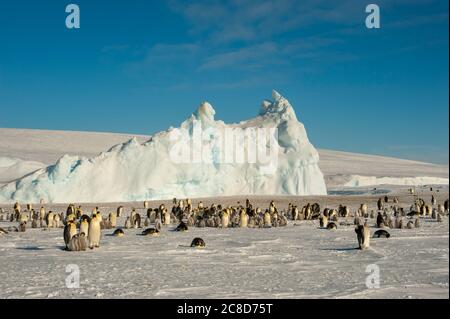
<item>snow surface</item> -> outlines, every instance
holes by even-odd
[[[390,238],[371,239],[368,251],[358,251],[354,226],[339,226],[335,232],[319,228],[318,221],[298,221],[285,227],[265,229],[217,228],[191,228],[186,232],[171,232],[175,225],[163,228],[161,236],[153,238],[138,235],[143,229],[125,229],[125,236],[121,238],[110,236],[113,230],[103,230],[100,248],[83,252],[64,252],[63,229],[28,229],[23,233],[10,233],[0,237],[0,298],[386,298],[449,298],[449,221],[447,215],[441,224],[429,218],[420,218],[421,227],[413,229],[392,229]],[[279,209],[286,209],[289,202],[299,205],[317,201],[323,207],[336,207],[341,203],[348,205],[353,213],[362,202],[369,203],[369,210],[376,209],[377,196],[353,196],[285,197],[249,197],[256,207],[268,207],[270,199],[274,199]],[[70,264],[78,265],[80,270],[80,288],[66,289],[66,267]],[[366,267],[375,263],[380,269],[380,288],[368,289],[365,284],[367,276]],[[234,206],[239,199],[243,203],[245,198],[228,197],[203,200],[206,206],[214,202]],[[83,206],[85,212],[97,205],[105,217],[119,205],[97,203]],[[402,207],[408,207],[414,198],[404,188],[396,193]],[[143,215],[142,203],[125,203],[125,215],[118,220],[118,226],[122,226],[133,205]],[[188,247],[193,237],[202,237],[206,243],[206,249],[193,249]],[[448,186],[442,186],[436,196],[439,204],[448,196]],[[432,194],[424,187],[417,190],[419,195],[428,200]],[[47,210],[65,211],[66,205],[46,205]],[[371,235],[375,230],[375,220],[370,219]],[[161,201],[150,203],[150,207],[158,207]],[[5,228],[12,223],[0,222],[0,227]],[[13,207],[1,205],[9,213]]]
[[[12,202],[18,200],[28,202],[39,202],[42,198],[47,202],[105,202],[171,198],[175,197],[226,196],[241,194],[278,194],[301,195],[322,195],[327,193],[323,175],[318,165],[319,154],[309,141],[303,124],[298,121],[293,108],[286,99],[274,91],[272,103],[265,102],[259,117],[235,124],[228,124],[214,119],[215,111],[209,103],[205,102],[179,127],[155,134],[146,142],[142,144],[134,138],[125,143],[114,146],[110,150],[92,158],[64,155],[56,163],[0,188],[0,202]],[[275,156],[275,162],[265,163],[224,163],[217,160],[227,155],[226,145],[218,142],[214,132],[230,129],[256,128],[277,128],[278,136],[272,135],[266,145],[268,152],[278,152]],[[195,134],[194,128],[198,123],[204,131],[213,129],[211,135],[198,146],[194,141],[192,154],[202,154],[203,158],[211,159],[211,163],[180,163],[174,160],[174,144],[174,136],[180,136],[183,143]],[[248,149],[245,143],[245,154]]]

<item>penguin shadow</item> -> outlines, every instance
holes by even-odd
[[[17,247],[16,249],[20,250],[31,251],[40,251],[45,249],[43,248],[41,248],[37,246],[30,246],[26,247]]]
[[[329,251],[336,251],[340,252],[351,251],[358,250],[359,252],[360,248],[358,247],[350,247],[346,248],[324,248],[320,250]]]

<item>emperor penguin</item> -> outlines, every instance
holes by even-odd
[[[89,234],[89,219],[83,218],[80,223],[79,230],[80,233],[84,233],[87,237]]]
[[[60,228],[60,223],[61,221],[60,216],[59,214],[55,214],[53,220],[53,227],[56,228]]]
[[[327,227],[325,226],[328,225],[328,219],[325,215],[321,215],[319,218],[319,224],[321,228]]]
[[[239,227],[246,228],[248,225],[248,216],[245,210],[243,209],[242,208],[240,214]]]
[[[23,222],[20,222],[18,229],[19,232],[25,232],[26,230],[26,223],[28,222],[24,221],[21,221]]]
[[[46,220],[47,228],[52,228],[53,226],[54,213],[51,211],[49,211],[46,217]]]
[[[45,208],[42,206],[40,209],[39,214],[39,218],[40,220],[44,220],[46,212],[45,213]]]
[[[367,204],[363,203],[362,205],[361,203],[360,209],[362,216],[362,217],[366,217],[368,209],[368,208]]]
[[[124,232],[121,228],[117,228],[113,233],[113,236],[120,237],[124,236]]]
[[[68,250],[71,251],[85,251],[86,249],[86,241],[84,232],[79,234],[75,234],[71,239],[68,245]]]
[[[431,197],[431,203],[434,207],[436,204],[437,203],[435,198],[433,194]]]
[[[432,219],[436,219],[437,215],[437,209],[433,209],[432,212],[431,217]]]
[[[264,214],[263,221],[264,219],[264,227],[271,227],[272,225],[271,220],[271,216],[269,212],[269,211],[266,210]]]
[[[442,214],[438,213],[437,216],[436,221],[438,222],[442,222],[443,221],[442,216]]]
[[[149,202],[148,201],[144,201],[143,205],[144,203],[144,208],[147,209],[149,208]]]
[[[125,229],[127,229],[131,228],[131,224],[130,217],[127,217],[125,221],[125,226],[124,224]]]
[[[412,221],[408,221],[407,224],[406,228],[409,229],[413,229],[414,227],[414,225]]]
[[[124,210],[123,206],[119,206],[117,209],[116,214],[117,212],[117,217],[121,217],[121,216],[123,213],[123,208]]]
[[[71,251],[80,251],[79,247],[79,243],[78,239],[79,235],[77,234],[75,234],[75,235],[71,237],[69,241],[66,245],[66,250]],[[68,225],[67,223],[66,226]]]
[[[292,220],[297,220],[299,216],[299,211],[297,207],[298,206],[293,206],[291,212],[292,216]]]
[[[148,217],[146,217],[144,221],[144,227],[148,227],[150,223],[150,221]]]
[[[68,248],[68,246],[71,239],[77,232],[76,226],[74,222],[72,221],[68,221],[65,226],[64,229],[63,234],[66,247],[67,250]]]
[[[419,228],[420,226],[419,218],[416,218],[414,222],[414,224],[415,228]]]
[[[16,202],[14,205],[13,209],[15,210],[13,211],[18,211],[20,214],[21,208],[21,207],[19,203],[20,202]]]
[[[166,226],[170,225],[171,219],[170,214],[166,208],[164,208],[163,213],[163,221],[165,226]]]
[[[382,230],[378,230],[374,233],[373,238],[380,238],[384,237],[385,238],[389,238],[390,236],[389,232],[386,231],[386,230],[380,229]]]
[[[381,213],[382,212],[378,212],[377,216],[376,225],[377,228],[381,228],[385,226],[385,224],[386,224],[384,219]]]
[[[148,228],[143,231],[142,230],[142,235],[145,236],[159,236],[160,232],[158,229],[154,228]]]
[[[359,243],[359,249],[363,250],[368,248],[370,244],[370,231],[366,221],[366,223],[364,225],[360,225],[355,228],[355,231],[357,235],[358,245]]]
[[[177,226],[175,230],[178,231],[188,231],[188,227],[182,220],[178,226]]]
[[[438,205],[437,209],[438,213],[442,213],[443,214],[445,212],[444,207],[442,204],[438,204]]]
[[[162,227],[162,223],[160,219],[156,219],[155,222],[155,229],[158,229],[156,230],[161,231]]]
[[[337,226],[335,222],[329,222],[326,227],[328,230],[332,230],[337,229]]]
[[[224,209],[222,212],[221,220],[221,224],[222,228],[227,228],[229,223],[229,214],[230,214],[228,209]]]
[[[27,222],[29,218],[29,216],[26,212],[22,212],[21,214],[20,212],[20,217],[19,222]]]
[[[207,245],[205,245],[205,241],[201,238],[197,237],[193,239],[191,243],[191,247],[202,248],[203,248]]]
[[[115,214],[111,212],[109,215],[109,221],[112,228],[115,228],[117,225],[117,214]]]
[[[354,225],[360,225],[360,219],[358,215],[359,214],[356,214],[354,220]]]
[[[89,226],[88,234],[89,242],[89,248],[92,249],[95,247],[99,247],[100,239],[101,235],[100,218],[98,214],[94,214],[90,221]]]

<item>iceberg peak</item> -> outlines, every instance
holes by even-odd
[[[275,102],[281,100],[279,99],[283,98],[281,94],[275,90],[273,88],[272,93],[272,97]]]
[[[195,116],[197,120],[199,120],[204,123],[213,122],[214,120],[215,111],[211,104],[205,101],[201,103],[197,110],[194,112],[194,116]]]

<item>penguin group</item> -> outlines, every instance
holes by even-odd
[[[84,212],[83,207],[69,204],[65,212],[47,211],[43,203],[35,210],[32,204],[27,204],[25,209],[17,201],[10,212],[0,208],[0,221],[17,222],[16,226],[0,229],[0,236],[13,232],[25,232],[28,226],[45,230],[63,229],[64,249],[68,251],[83,251],[100,247],[103,230],[115,229],[109,234],[115,237],[123,237],[128,229],[141,229],[139,234],[143,236],[156,237],[162,234],[164,229],[171,229],[177,232],[187,232],[191,227],[204,228],[266,228],[285,227],[290,222],[307,221],[318,222],[320,229],[339,231],[338,226],[349,226],[353,223],[359,249],[366,250],[370,245],[370,228],[376,228],[372,238],[390,238],[389,229],[412,229],[421,227],[421,221],[429,221],[442,222],[443,218],[449,214],[449,203],[447,198],[443,203],[439,203],[434,193],[427,199],[420,197],[416,190],[410,194],[413,198],[411,206],[401,205],[398,197],[382,196],[372,203],[361,203],[353,212],[350,206],[340,204],[336,207],[326,207],[322,209],[318,203],[306,203],[300,206],[289,203],[286,208],[280,209],[273,200],[264,208],[256,206],[247,198],[243,204],[224,206],[215,202],[208,206],[201,201],[194,206],[191,199],[173,199],[170,210],[165,204],[152,208],[149,201],[144,201],[142,209],[119,207],[104,217],[97,206],[89,213]],[[191,247],[204,248],[205,244],[203,239],[197,237],[191,242]],[[117,224],[120,217],[124,223],[122,227]],[[374,220],[373,226],[369,226],[369,220]]]

